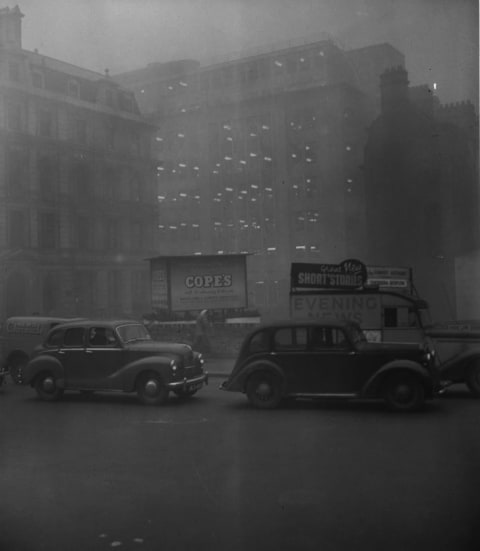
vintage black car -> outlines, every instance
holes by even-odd
[[[28,384],[35,388],[40,398],[47,400],[57,400],[65,390],[74,390],[83,392],[108,391],[136,392],[143,403],[153,405],[165,403],[171,390],[180,397],[192,396],[208,381],[208,375],[204,370],[202,357],[187,344],[159,342],[152,339],[144,325],[132,320],[110,321],[82,320],[58,325],[49,332],[43,344],[37,348],[33,356],[24,369],[24,384]]]
[[[286,397],[303,398],[384,399],[392,409],[407,411],[420,409],[426,399],[434,397],[437,385],[437,376],[431,351],[425,345],[396,343],[369,343],[359,325],[353,322],[284,321],[258,327],[244,341],[231,374],[220,388],[224,390],[245,393],[252,405],[261,408],[274,408]]]

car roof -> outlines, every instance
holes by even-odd
[[[275,328],[304,326],[327,327],[359,327],[358,323],[350,320],[338,320],[334,319],[318,320],[307,318],[303,319],[293,319],[275,320],[270,322],[266,322],[259,325],[256,330],[260,329]]]
[[[105,326],[112,327],[127,324],[144,325],[137,320],[127,319],[118,319],[113,320],[97,319],[78,319],[59,324],[56,328],[61,327],[89,327],[93,325]]]
[[[43,323],[57,322],[59,323],[73,321],[78,318],[65,317],[43,316],[13,316],[9,318],[8,317],[7,322],[10,323],[36,322]]]

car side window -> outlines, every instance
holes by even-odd
[[[349,343],[344,331],[341,329],[337,328],[333,328],[332,331],[332,343],[335,348],[340,348],[342,349],[349,348]]]
[[[88,346],[99,346],[103,347],[107,346],[111,346],[115,344],[116,340],[112,329],[107,327],[92,327],[89,331]]]
[[[255,353],[264,352],[268,351],[268,333],[264,331],[259,331],[253,335],[250,341],[248,349],[250,353]]]
[[[84,331],[85,331],[83,327],[77,327],[75,328],[70,328],[66,329],[64,337],[64,347],[83,347],[84,339]]]
[[[302,327],[293,327],[291,328],[281,328],[276,331],[274,337],[274,348],[278,351],[284,351],[305,350],[307,343],[307,329]]]
[[[313,327],[311,331],[311,348],[314,350],[320,350],[325,348],[331,346],[331,335],[329,329],[324,327]]]

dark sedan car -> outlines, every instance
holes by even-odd
[[[42,346],[38,347],[24,371],[24,384],[31,384],[43,400],[56,400],[67,390],[88,391],[113,391],[136,392],[143,403],[155,405],[166,401],[171,390],[180,397],[193,396],[209,379],[204,371],[202,357],[187,344],[167,343],[153,340],[142,324],[132,320],[108,321],[83,320],[58,325],[49,332]]]
[[[371,343],[367,341],[359,325],[352,322],[285,321],[262,326],[249,334],[243,343],[231,374],[220,389],[245,393],[252,405],[261,408],[274,408],[286,397],[323,398],[382,398],[392,409],[408,411],[420,409],[426,399],[435,396],[437,377],[431,352],[424,345],[396,343]]]

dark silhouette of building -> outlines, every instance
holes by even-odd
[[[403,265],[412,267],[418,291],[429,300],[435,317],[456,317],[456,297],[455,258],[479,248],[478,124],[473,105],[469,103],[441,106],[431,90],[424,86],[410,88],[406,69],[398,66],[383,73],[381,77],[381,113],[371,126],[365,151],[364,169],[368,244],[367,262],[371,264]]]
[[[121,313],[140,314],[151,309],[148,266],[144,259],[155,253],[153,225],[156,217],[155,173],[151,155],[152,125],[141,117],[133,93],[121,87],[106,74],[99,74],[22,48],[21,25],[22,14],[17,7],[0,9],[0,316],[37,313],[69,315],[117,315]]]

